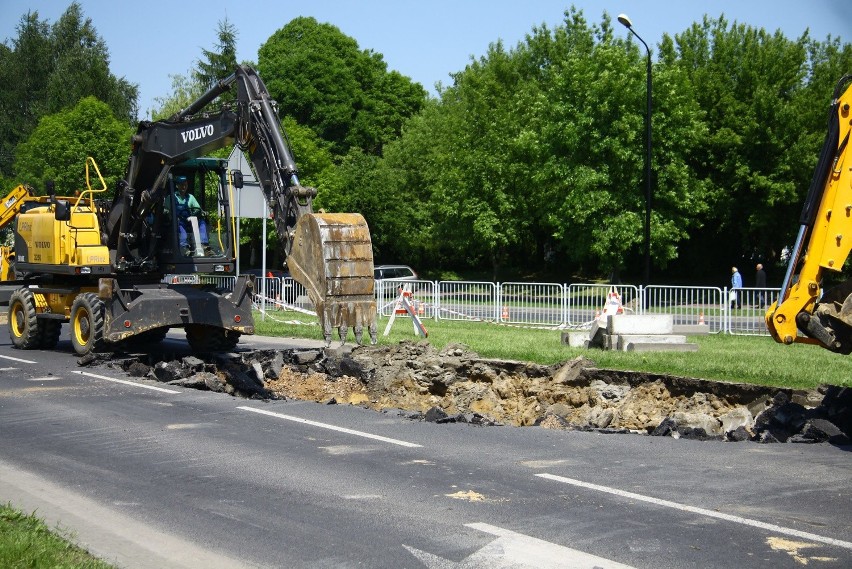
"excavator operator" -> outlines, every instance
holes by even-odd
[[[175,195],[176,211],[178,219],[179,242],[181,251],[189,251],[190,255],[195,249],[191,244],[193,233],[190,217],[195,217],[198,221],[198,227],[202,249],[209,249],[207,228],[202,210],[195,196],[188,192],[188,182],[186,176],[175,176],[175,184],[177,191]]]

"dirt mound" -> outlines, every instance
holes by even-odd
[[[378,410],[395,409],[424,420],[597,430],[704,439],[848,443],[852,428],[852,390],[828,386],[808,392],[672,376],[597,369],[591,360],[580,357],[551,366],[515,361],[485,359],[458,343],[437,351],[429,342],[404,342],[391,346],[360,346],[349,350],[269,350],[214,356],[210,361],[192,356],[166,362],[134,357],[111,362],[129,373],[184,386],[221,391],[244,397],[291,398],[327,403],[356,404]]]

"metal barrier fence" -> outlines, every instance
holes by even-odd
[[[498,285],[500,311],[499,320],[506,323],[542,326],[562,326],[566,321],[566,301],[565,286],[551,283],[532,283],[510,282]]]
[[[739,288],[727,291],[725,304],[728,315],[726,332],[735,335],[768,335],[764,318],[767,307],[778,300],[779,289],[747,288]]]
[[[764,320],[765,309],[778,299],[778,289],[651,285],[646,287],[632,285],[531,283],[514,282],[500,283],[469,281],[440,281],[387,279],[376,281],[376,301],[379,315],[387,317],[394,313],[402,288],[408,286],[411,291],[411,303],[421,317],[438,320],[471,320],[540,327],[587,329],[603,310],[611,293],[616,292],[625,314],[671,314],[675,325],[708,325],[708,332],[738,335],[768,335]],[[286,304],[312,310],[312,305],[303,286],[291,278],[256,277],[257,291],[256,301],[259,306],[266,304],[272,309]],[[232,276],[202,275],[201,282],[213,284],[223,289],[232,290],[236,279]]]
[[[644,300],[644,314],[672,314],[674,325],[696,325],[703,324],[707,325],[711,333],[716,333],[726,330],[727,315],[724,309],[724,301],[725,295],[724,290],[716,287],[684,287],[653,285],[643,288]]]

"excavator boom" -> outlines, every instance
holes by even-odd
[[[158,188],[164,188],[172,165],[235,143],[250,160],[273,217],[281,251],[294,278],[306,287],[322,324],[325,340],[330,343],[333,329],[337,327],[341,340],[345,341],[348,329],[353,328],[359,343],[364,326],[368,329],[372,343],[376,342],[376,306],[374,292],[372,245],[366,221],[360,214],[314,214],[312,203],[317,191],[300,183],[295,161],[264,83],[253,69],[240,65],[233,74],[218,82],[194,102],[165,121],[141,124],[134,139],[134,148],[125,182],[125,199],[120,214],[115,214],[110,232],[116,244],[117,257],[128,260],[128,266],[133,266],[135,230],[157,201]],[[236,100],[232,107],[214,113],[205,110],[218,96],[236,86]]]
[[[852,248],[852,151],[849,146],[852,124],[852,76],[846,75],[837,83],[829,110],[827,134],[800,218],[800,226],[777,302],[770,306],[765,317],[768,330],[776,341],[787,344],[795,342],[817,344],[827,349],[845,354],[852,353],[852,279],[826,291],[822,289],[824,279],[831,273],[841,271]]]

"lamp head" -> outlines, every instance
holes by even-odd
[[[630,19],[627,15],[622,13],[617,16],[617,20],[623,25],[629,29],[633,28],[632,27],[632,23]]]

